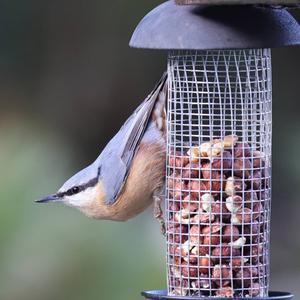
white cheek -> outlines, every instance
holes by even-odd
[[[96,196],[95,189],[93,188],[89,188],[84,191],[74,195],[70,196],[65,196],[64,198],[64,202],[68,205],[76,207],[81,207],[85,206],[94,201]]]

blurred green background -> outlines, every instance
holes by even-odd
[[[58,205],[41,206],[33,203],[34,199],[55,191],[68,177],[94,160],[102,148],[131,112],[151,89],[166,65],[166,54],[162,52],[135,50],[128,47],[130,36],[138,22],[149,10],[161,2],[144,0],[86,1],[39,1],[31,0],[25,1],[1,0],[0,7],[0,200],[0,300],[74,299],[117,299],[130,300],[141,299],[139,292],[144,289],[158,289],[166,286],[164,241],[150,210],[131,221],[124,223],[89,220],[74,210]],[[288,48],[273,50],[274,112],[272,250],[272,288],[278,290],[290,290],[300,297],[300,248],[299,225],[300,203],[299,195],[300,169],[299,151],[300,145],[300,91],[299,86],[300,64],[300,48]],[[300,13],[295,11],[294,16],[300,21]]]

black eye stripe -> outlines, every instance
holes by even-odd
[[[82,188],[78,186],[76,186],[68,190],[65,194],[66,195],[70,196],[76,194],[80,192]]]
[[[85,184],[81,185],[75,186],[64,192],[58,193],[57,192],[57,196],[61,197],[66,196],[71,196],[79,193],[90,187],[91,187],[95,186],[98,182],[98,177],[94,178]]]
[[[80,188],[79,187],[75,187],[71,189],[72,193],[74,193],[74,194],[79,192],[80,190]]]

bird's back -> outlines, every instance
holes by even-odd
[[[94,164],[100,167],[99,178],[105,190],[105,203],[108,205],[114,204],[122,190],[127,178],[134,158],[141,143],[161,143],[162,131],[165,127],[164,123],[165,117],[164,109],[166,98],[166,75],[165,74],[152,92],[135,111],[128,119],[119,131],[107,145]]]

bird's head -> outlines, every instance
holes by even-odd
[[[64,183],[63,185],[55,194],[44,197],[41,199],[35,201],[39,203],[60,202],[64,203],[64,204],[78,209],[84,212],[90,207],[94,205],[95,201],[99,200],[99,190],[100,192],[98,180],[99,172],[97,168],[92,165],[77,173]]]

